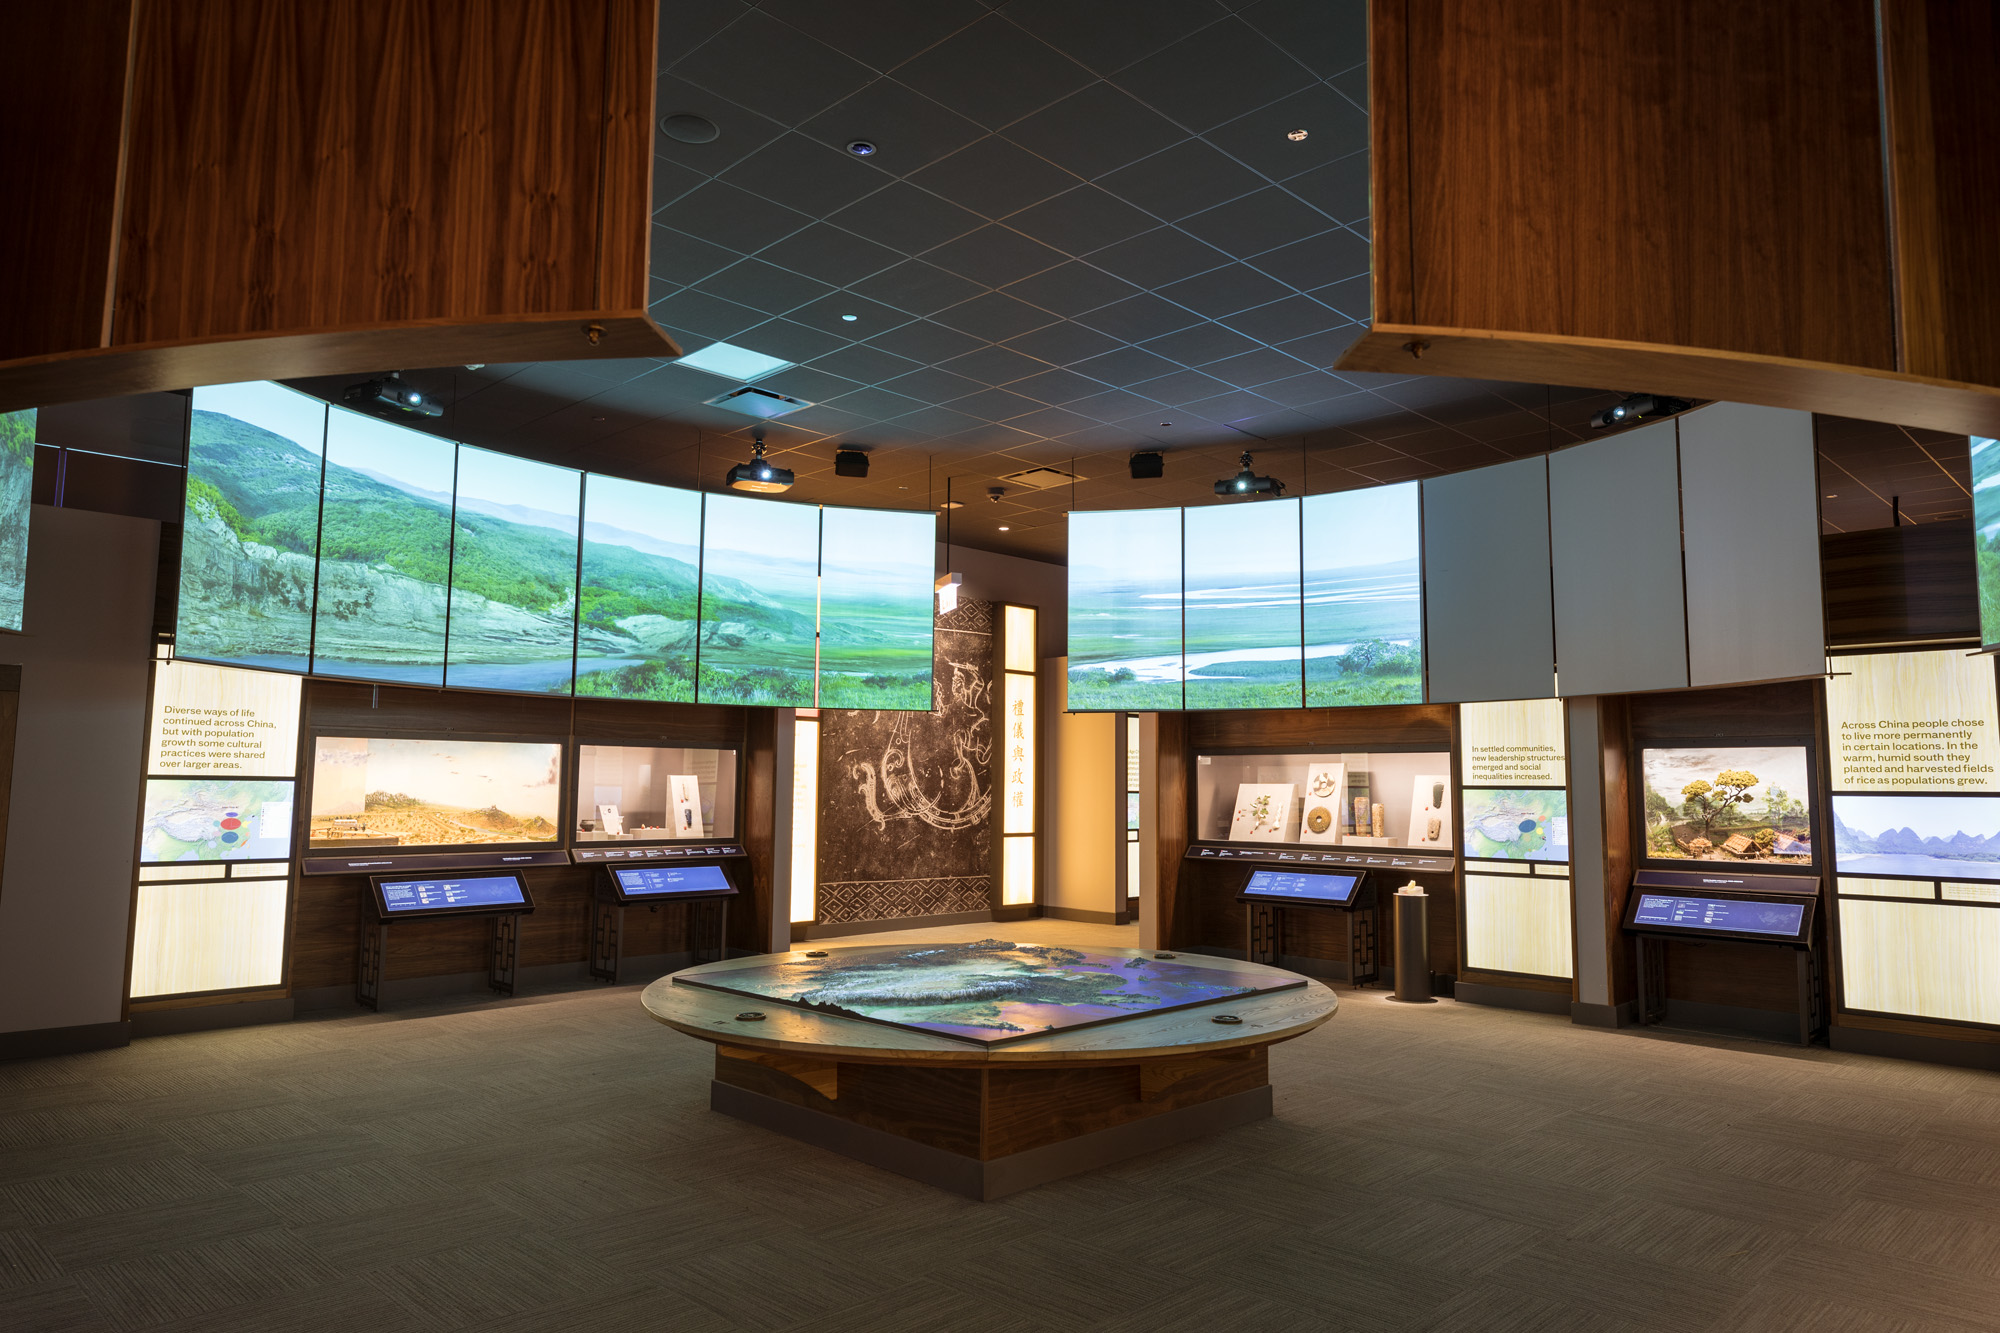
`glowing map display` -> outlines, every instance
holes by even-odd
[[[141,860],[147,863],[236,860],[285,860],[290,854],[294,783],[287,781],[250,781],[231,779],[154,779],[147,781],[142,826]]]
[[[1241,974],[1174,961],[987,939],[970,943],[843,950],[825,959],[808,958],[693,977],[676,974],[675,982],[944,1036],[985,1046],[1226,999],[1304,986],[1304,979],[1269,973]]]
[[[1569,857],[1566,800],[1566,791],[1554,789],[1465,789],[1462,794],[1465,855],[1476,858],[1552,861],[1567,861]]]

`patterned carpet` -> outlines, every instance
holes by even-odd
[[[0,1065],[0,1329],[21,1330],[706,1330],[1402,1330],[1546,1333],[1672,1330],[1924,1333],[2000,1328],[2000,1077],[1981,1073],[1756,1044],[1589,1030],[1552,1018],[1449,1003],[1406,1009],[1359,991],[1326,1028],[1273,1052],[1276,1119],[982,1206],[708,1113],[709,1049],[650,1022],[630,986],[475,1006],[426,1008],[146,1040],[126,1050]],[[1019,935],[1051,942],[1121,942],[1131,931],[1042,921]],[[992,927],[925,934],[975,939]]]

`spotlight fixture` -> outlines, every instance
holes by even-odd
[[[405,416],[440,417],[444,409],[419,391],[405,384],[400,378],[400,372],[391,372],[387,376],[350,385],[343,392],[343,401],[350,406],[380,416],[390,417]]]
[[[964,502],[949,500],[938,505],[938,508],[942,511],[947,511],[959,509],[964,507]]]
[[[1596,413],[1590,420],[1590,426],[1595,429],[1634,424],[1646,419],[1669,415],[1687,410],[1692,404],[1692,400],[1649,394],[1631,394],[1615,404]]]
[[[850,141],[846,146],[848,151],[858,157],[866,157],[874,155],[877,151],[877,145],[870,141],[864,140]]]
[[[1252,456],[1248,451],[1241,455],[1241,471],[1232,477],[1214,482],[1214,493],[1219,496],[1232,497],[1259,496],[1282,496],[1286,487],[1282,480],[1273,477],[1256,475],[1252,470]]]
[[[841,448],[836,451],[834,463],[835,476],[862,478],[867,477],[869,472],[869,458],[864,450],[853,448]]]
[[[1007,493],[1005,487],[996,486],[987,488],[987,498],[989,502],[998,503]]]
[[[1286,136],[1288,140],[1295,142],[1301,142],[1305,140],[1309,137],[1309,132],[1303,128],[1297,128],[1287,132]]]
[[[790,489],[794,482],[794,475],[791,471],[773,466],[765,459],[765,444],[760,434],[754,441],[752,460],[732,467],[727,475],[727,485],[734,490],[764,494],[780,493]]]
[[[1164,476],[1164,459],[1162,453],[1155,451],[1143,451],[1132,454],[1129,460],[1130,475],[1132,479],[1158,479]]]

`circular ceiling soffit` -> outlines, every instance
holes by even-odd
[[[660,123],[662,131],[671,138],[685,143],[705,143],[713,141],[719,136],[719,129],[713,122],[701,116],[690,113],[679,113],[664,117]]]

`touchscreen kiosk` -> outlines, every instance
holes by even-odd
[[[692,865],[674,866],[647,865],[608,867],[607,872],[618,901],[626,903],[668,901],[736,895],[737,891],[719,865]]]
[[[1633,895],[1626,924],[1629,930],[1672,936],[1743,939],[1803,945],[1810,943],[1812,900],[1798,899],[1775,901],[1638,890]]]
[[[1238,900],[1246,902],[1266,902],[1279,905],[1347,907],[1352,905],[1366,872],[1300,873],[1270,870],[1259,870],[1252,873]]]
[[[385,922],[447,915],[531,912],[534,906],[522,877],[516,873],[484,873],[422,878],[371,876],[379,918]]]

